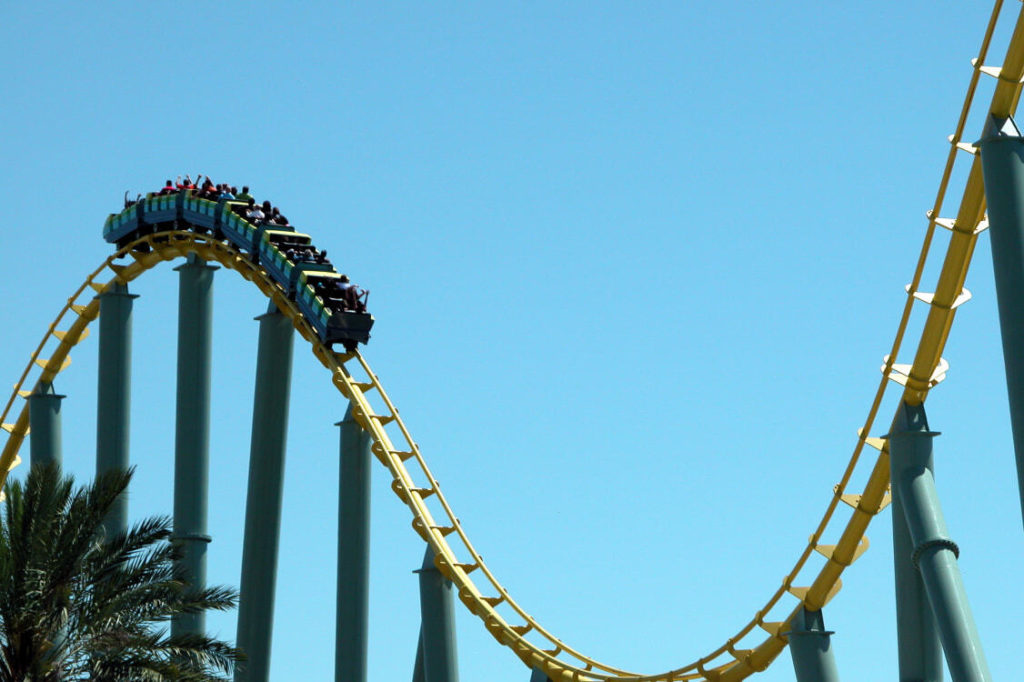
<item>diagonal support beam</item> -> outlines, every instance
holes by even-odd
[[[903,501],[897,486],[892,486],[892,514],[897,632],[899,682],[943,682],[942,650],[933,614],[929,604],[922,577],[913,560],[914,546],[905,515]],[[929,455],[924,465],[932,472],[932,459]]]
[[[923,405],[909,405],[903,402],[898,409],[889,438],[892,485],[903,504],[903,510],[913,547],[912,560],[919,570],[935,619],[950,675],[955,682],[991,682],[991,677],[967,598],[957,562],[959,547],[949,538],[930,465],[932,455],[932,440],[936,433],[929,430]]]

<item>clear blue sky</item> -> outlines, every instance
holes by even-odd
[[[0,186],[6,188],[0,374],[12,383],[64,299],[111,250],[100,236],[104,217],[121,206],[122,193],[156,189],[169,175],[203,172],[268,197],[371,293],[377,325],[366,355],[390,391],[477,548],[516,598],[557,636],[608,663],[650,673],[681,665],[716,647],[752,617],[790,569],[828,502],[866,414],[899,317],[957,115],[990,9],[988,3],[866,2],[332,3],[101,4],[10,3],[3,9]],[[942,499],[995,680],[1019,678],[1022,538],[987,237],[982,236],[967,284],[976,298],[960,310],[945,354],[953,369],[928,401]],[[345,406],[313,356],[297,346],[274,648],[274,680],[328,680],[332,676],[337,430]],[[235,273],[217,275],[210,579],[238,583],[256,332],[265,301]],[[171,511],[176,277],[168,265],[137,282],[132,443],[138,472],[132,514]],[[417,568],[424,549],[380,468],[374,472],[370,666],[372,680],[410,679],[418,625]],[[844,679],[891,679],[896,668],[890,515],[886,512],[869,528],[872,549],[844,575],[845,587],[825,612]],[[96,336],[82,344],[56,386],[65,394],[65,465],[84,479],[94,463]],[[462,611],[458,633],[463,681],[526,682],[529,672]],[[792,681],[788,652],[759,680]],[[234,618],[210,619],[222,638],[234,638]],[[1008,15],[989,61],[1002,61]],[[886,431],[891,405],[873,435]]]

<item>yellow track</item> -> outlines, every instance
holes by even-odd
[[[983,65],[1003,2],[996,1],[973,72],[945,166],[893,344],[883,367],[883,375],[850,459],[820,523],[783,583],[748,623],[720,647],[686,666],[651,676],[632,673],[600,663],[557,639],[516,603],[483,562],[448,503],[396,409],[364,358],[359,353],[334,353],[323,344],[295,306],[261,268],[255,266],[231,246],[188,231],[146,236],[107,259],[71,296],[34,351],[0,417],[5,423],[17,398],[38,381],[50,382],[68,364],[70,349],[88,335],[88,325],[99,315],[99,304],[93,293],[130,281],[161,262],[194,253],[206,261],[216,261],[254,283],[288,317],[332,376],[333,385],[353,404],[354,416],[373,439],[373,453],[391,473],[393,491],[411,509],[413,529],[433,548],[439,569],[454,583],[460,599],[498,641],[512,650],[527,666],[541,668],[556,682],[609,680],[667,682],[682,680],[739,680],[767,667],[786,645],[786,623],[802,604],[813,611],[822,608],[841,586],[840,574],[867,549],[866,529],[872,518],[888,504],[889,465],[886,441],[868,436],[891,380],[904,387],[901,399],[916,405],[924,402],[930,389],[944,377],[946,365],[941,357],[958,305],[969,297],[963,286],[979,232],[984,228],[984,197],[980,161],[974,148],[960,141],[981,74],[998,78],[989,112],[1003,116],[1015,112],[1024,73],[1024,10],[1019,13],[1002,68],[990,68]],[[952,232],[934,295],[917,291],[938,225]],[[0,485],[19,460],[18,452],[29,429],[27,403],[15,421],[2,426],[11,434],[0,455]],[[928,306],[927,318],[911,365],[895,364],[916,300]],[[970,158],[971,167],[955,219],[940,218],[952,171],[958,158]],[[846,491],[866,444],[878,451],[865,487],[858,495]],[[854,509],[835,545],[820,544],[827,531],[838,532],[832,517],[843,502]],[[827,559],[808,587],[795,586],[808,560],[816,552]],[[40,356],[52,339],[58,342],[48,359]],[[745,648],[761,630],[769,636]],[[42,368],[41,375],[27,382],[35,366]],[[71,325],[63,332],[57,328],[68,319]],[[796,598],[786,604],[781,601],[786,594]],[[376,412],[370,400],[383,408]],[[126,266],[116,261],[128,257]]]

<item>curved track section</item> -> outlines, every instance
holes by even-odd
[[[365,359],[358,353],[335,353],[323,343],[295,305],[264,271],[231,246],[207,236],[186,231],[165,232],[140,238],[106,260],[71,296],[34,351],[0,417],[5,422],[17,399],[37,381],[50,381],[70,363],[69,350],[87,336],[89,324],[99,316],[99,302],[92,294],[134,279],[160,263],[192,253],[236,271],[259,288],[287,316],[331,375],[332,384],[353,404],[354,416],[373,439],[373,453],[392,475],[392,489],[411,512],[413,529],[434,549],[438,568],[455,584],[460,599],[498,641],[513,651],[527,666],[541,669],[556,682],[612,681],[667,682],[686,680],[739,680],[767,667],[786,645],[786,624],[801,604],[814,611],[823,607],[840,588],[840,576],[869,546],[864,533],[872,518],[888,504],[889,468],[887,442],[868,436],[890,384],[902,386],[901,401],[922,404],[931,389],[944,378],[947,365],[941,357],[958,306],[970,297],[963,287],[978,235],[984,228],[984,196],[978,151],[961,140],[980,77],[985,74],[998,78],[989,112],[1004,116],[1015,112],[1024,75],[1024,9],[1018,17],[1002,68],[985,67],[984,61],[1001,9],[1001,0],[995,4],[974,68],[938,191],[892,346],[882,366],[883,375],[846,467],[823,516],[795,564],[778,589],[748,623],[717,649],[685,666],[655,675],[636,674],[600,663],[554,636],[517,604],[484,563],[452,509],[397,410]],[[951,232],[935,293],[924,293],[918,290],[938,226]],[[11,434],[0,455],[2,477],[20,461],[17,454],[29,428],[27,403],[13,422],[2,425]],[[971,166],[955,219],[940,218],[954,165],[961,158],[969,158]],[[927,306],[927,318],[911,364],[896,363],[916,301]],[[847,487],[858,466],[871,468],[867,483],[860,493],[847,493]],[[841,528],[835,513],[846,504],[853,512]],[[817,554],[825,558],[815,574],[808,560]],[[873,460],[861,457],[866,445],[878,451]],[[839,534],[835,545],[821,544],[823,537]],[[57,344],[45,360],[41,355],[55,340]],[[42,371],[29,382],[34,366]],[[811,581],[808,587],[797,586],[800,579]]]

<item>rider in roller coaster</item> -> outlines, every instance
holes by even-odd
[[[244,201],[245,205],[233,208],[238,214],[254,224],[264,224],[291,227],[288,220],[268,199],[259,204],[250,193],[250,186],[243,186],[240,193],[236,187],[226,184],[214,184],[208,175],[198,186],[191,179],[189,174],[178,176],[176,183],[168,179],[160,190],[147,196],[175,194],[179,192],[191,192],[200,198],[216,201],[222,199]],[[366,312],[369,292],[352,283],[347,275],[342,274],[336,281],[332,280],[323,284],[323,293],[329,301],[341,303],[343,309],[362,313]],[[284,255],[294,263],[313,263],[330,264],[326,251],[311,246],[302,248],[289,248]],[[133,202],[125,191],[125,208],[141,200],[141,195]],[[198,174],[197,182],[205,176]]]

